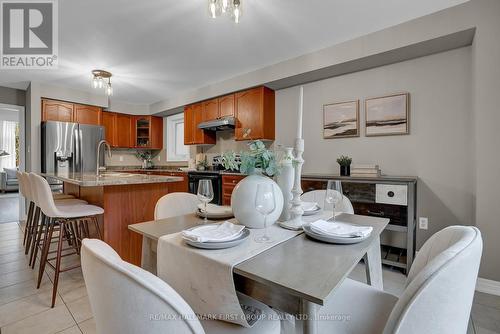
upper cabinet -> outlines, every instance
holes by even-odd
[[[53,121],[72,122],[73,118],[74,104],[66,102],[44,99],[42,99],[42,121]]]
[[[118,113],[112,112],[102,112],[102,124],[105,128],[106,135],[106,139],[112,147],[121,148],[129,148],[133,147],[132,130],[132,116],[125,114]]]
[[[273,90],[263,86],[236,93],[235,98],[235,115],[236,119],[235,136],[236,140],[275,140],[275,94]]]
[[[204,103],[198,103],[186,106],[184,110],[184,145],[210,145],[215,144],[216,140],[215,132],[207,131],[198,128],[198,124],[204,121],[208,120],[207,117],[204,117]]]
[[[94,106],[84,105],[48,99],[42,99],[42,121],[53,121],[70,122],[93,125],[102,125],[102,108]]]
[[[229,95],[218,98],[216,98],[206,101],[202,102],[203,106],[203,121],[207,121],[214,120],[219,118],[228,117],[235,117],[235,94],[231,94]]]
[[[202,120],[205,121],[214,120],[218,118],[219,116],[219,109],[218,98],[214,99],[203,102]]]
[[[218,116],[221,117],[234,117],[235,115],[235,94],[232,94],[218,98]]]
[[[235,140],[241,141],[246,140],[275,140],[275,95],[274,91],[266,87],[259,87],[235,93],[198,103],[185,106],[184,113],[184,122],[185,136],[184,141],[185,145],[198,145],[215,144],[216,137],[215,132],[198,129],[198,123],[225,117],[235,117]]]
[[[151,116],[133,116],[132,123],[132,130],[133,146],[136,148],[161,149],[163,148],[163,118],[159,117]]]
[[[74,107],[73,122],[81,124],[96,125],[102,125],[102,108],[94,106],[83,105],[79,104],[75,104]]]

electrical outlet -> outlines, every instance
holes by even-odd
[[[158,157],[158,161],[161,161],[161,154],[159,154]]]
[[[119,156],[119,161],[121,162],[125,161],[124,160],[123,156]]]
[[[420,217],[419,220],[419,227],[420,229],[427,230],[428,228],[428,218],[426,217]]]

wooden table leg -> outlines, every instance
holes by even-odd
[[[141,265],[142,268],[154,274],[155,276],[157,273],[157,257],[156,253],[153,252],[151,248],[152,241],[149,237],[143,236],[142,248]]]
[[[380,237],[375,237],[372,244],[364,257],[364,263],[365,261],[367,283],[372,286],[380,290],[383,290],[383,279],[381,258],[380,243]]]
[[[318,314],[317,313],[320,306],[311,302],[302,299],[302,310],[301,314],[298,319],[295,320],[295,334],[318,334],[318,322],[317,318]]]

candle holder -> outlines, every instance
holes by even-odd
[[[291,202],[292,206],[290,210],[290,219],[286,221],[279,223],[281,227],[292,230],[301,230],[304,223],[302,220],[302,217],[304,212],[302,208],[302,202],[300,197],[303,192],[301,185],[301,174],[302,168],[304,161],[302,156],[304,151],[304,140],[301,138],[297,138],[295,142],[295,150],[294,169],[295,173],[294,178],[294,186],[292,190],[293,198]]]

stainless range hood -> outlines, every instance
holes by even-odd
[[[200,129],[212,131],[221,131],[225,130],[234,129],[235,125],[235,118],[233,117],[226,117],[218,119],[209,121],[198,124],[198,128]]]

